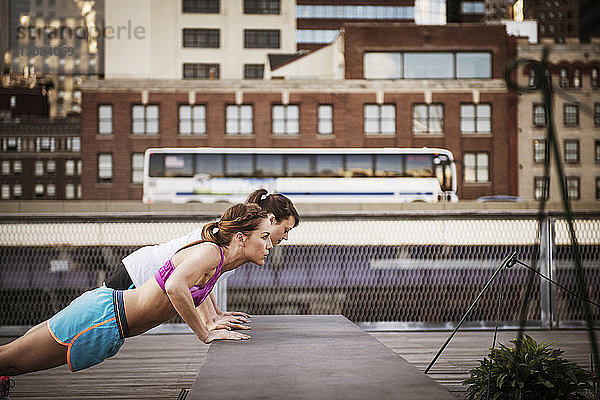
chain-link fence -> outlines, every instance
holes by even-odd
[[[547,213],[541,230],[537,215],[526,213],[446,213],[304,215],[301,225],[290,232],[290,241],[274,248],[265,266],[245,265],[215,289],[220,306],[256,314],[341,314],[371,329],[450,328],[460,319],[504,257],[514,252],[520,261],[540,270],[571,290],[576,290],[572,252],[564,215]],[[213,215],[193,216],[128,215],[124,216],[83,216],[7,218],[0,224],[0,325],[33,325],[48,318],[85,290],[101,285],[109,272],[127,255],[141,246],[159,243],[184,235],[213,219]],[[528,279],[528,270],[516,264],[499,276],[467,318],[466,326],[479,327],[493,326],[499,316],[504,327],[517,326]],[[581,301],[536,276],[527,307],[528,325],[548,327],[577,325],[584,317]],[[600,302],[600,212],[576,215],[577,231],[590,300]],[[600,310],[591,307],[596,322],[600,316]],[[503,293],[501,310],[498,314],[498,294]]]

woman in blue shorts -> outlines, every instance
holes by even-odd
[[[237,204],[226,210],[219,221],[207,224],[203,228],[202,241],[186,245],[162,266],[151,279],[138,288],[124,291],[111,289],[104,286],[84,293],[64,309],[45,322],[34,327],[21,337],[0,347],[0,376],[17,375],[67,364],[73,372],[95,365],[116,354],[127,337],[139,335],[179,314],[201,341],[208,343],[216,339],[248,339],[247,335],[222,329],[209,331],[201,322],[195,308],[205,299],[221,274],[234,269],[247,262],[263,265],[272,245],[270,237],[271,226],[267,214],[257,204]]]

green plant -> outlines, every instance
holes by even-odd
[[[511,341],[515,346],[510,348],[500,344],[499,349],[490,349],[491,353],[481,361],[479,365],[470,371],[470,377],[464,381],[462,385],[470,385],[467,390],[467,399],[513,399],[517,400],[554,399],[593,399],[591,381],[592,375],[576,363],[570,362],[561,356],[564,352],[559,349],[550,349],[550,343],[538,343],[526,334],[520,342],[516,339]]]

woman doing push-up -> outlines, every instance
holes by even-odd
[[[4,376],[12,376],[67,364],[72,372],[95,365],[116,354],[127,337],[139,335],[179,314],[200,340],[206,343],[222,338],[241,339],[249,337],[223,329],[209,331],[201,322],[195,308],[207,297],[221,273],[237,268],[248,261],[262,266],[272,246],[270,237],[271,227],[266,213],[257,204],[237,204],[226,210],[219,221],[205,224],[202,234],[203,240],[184,246],[156,272],[155,279],[151,279],[138,288],[124,291],[111,289],[104,286],[84,293],[64,309],[46,321],[34,327],[21,337],[0,347],[0,375],[3,381],[10,381]]]

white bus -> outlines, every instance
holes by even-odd
[[[234,203],[243,201],[250,192],[259,188],[284,194],[296,203],[372,203],[421,202],[434,203],[442,201],[457,202],[457,188],[456,169],[452,153],[448,150],[436,148],[204,148],[151,148],[146,150],[144,164],[143,199],[145,203],[167,202],[178,203],[196,202],[211,203],[222,201]]]

